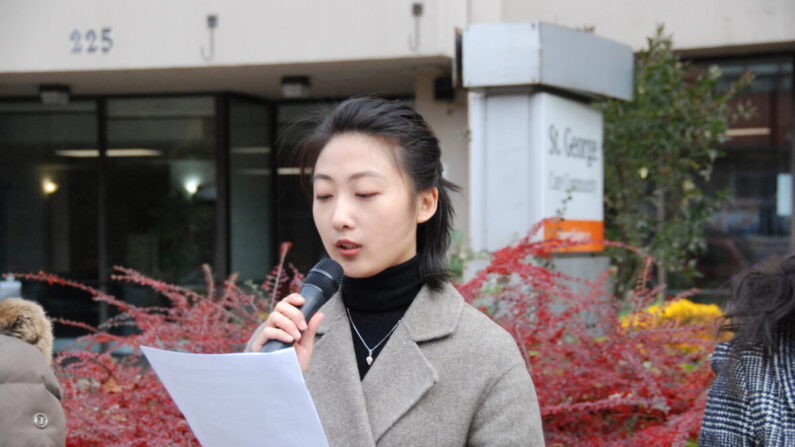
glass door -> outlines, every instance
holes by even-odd
[[[65,105],[47,105],[36,102],[0,102],[0,272],[50,272],[94,286],[98,285],[99,276],[98,219],[98,166],[99,152],[96,105],[94,100],[77,100]],[[87,294],[72,289],[35,282],[23,282],[22,296],[39,301],[51,316],[84,322],[94,325],[98,322],[98,306]],[[55,325],[55,337],[72,337],[83,334],[82,330],[62,325]]]
[[[273,265],[275,256],[273,228],[275,220],[273,210],[275,184],[272,163],[273,156],[271,141],[272,129],[270,109],[266,104],[248,98],[238,97],[230,97],[228,102],[229,138],[229,227],[230,271],[238,273],[241,280],[262,281]]]
[[[216,244],[216,203],[218,196],[216,157],[217,148],[215,98],[207,97],[124,98],[107,100],[107,189],[108,265],[122,265],[166,281],[186,285],[203,285],[201,267],[203,263],[214,264]],[[125,288],[120,293],[127,300],[140,305],[155,304],[153,295],[139,288]]]

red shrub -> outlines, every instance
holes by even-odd
[[[465,298],[488,313],[514,336],[526,359],[537,390],[548,445],[605,446],[658,446],[683,445],[697,435],[705,402],[705,392],[712,378],[707,359],[713,347],[713,338],[703,334],[713,328],[704,326],[622,327],[619,317],[620,310],[636,311],[644,308],[657,298],[658,289],[648,290],[643,280],[633,295],[626,300],[619,300],[608,293],[608,272],[592,283],[569,277],[546,267],[552,249],[566,243],[558,241],[533,241],[532,234],[515,245],[496,251],[490,265],[460,289]]]
[[[608,273],[592,283],[568,277],[545,266],[554,248],[568,243],[557,241],[534,242],[530,236],[495,253],[491,264],[460,289],[467,300],[480,307],[513,334],[529,365],[539,398],[548,445],[605,446],[642,446],[681,445],[697,433],[711,375],[706,359],[713,346],[703,326],[621,326],[618,312],[642,310],[654,300],[659,290],[648,290],[642,278],[634,294],[624,301],[608,294]],[[118,309],[121,313],[98,329],[69,321],[92,332],[78,341],[83,347],[58,354],[55,366],[65,392],[64,403],[69,423],[68,446],[143,446],[198,445],[186,422],[153,372],[141,358],[139,347],[145,345],[188,352],[218,353],[239,351],[277,298],[300,288],[302,275],[288,265],[288,275],[280,275],[289,245],[281,246],[282,261],[260,287],[246,291],[237,286],[233,275],[218,291],[205,265],[206,290],[203,294],[155,280],[121,267],[114,279],[150,287],[168,299],[171,305],[163,308],[139,308],[86,286],[43,273],[16,276],[79,288]],[[122,336],[109,333],[109,328],[132,325],[138,333]],[[114,355],[122,347],[132,348],[132,355]],[[110,350],[100,353],[91,349],[101,345]]]
[[[184,352],[209,353],[241,352],[248,338],[271,309],[271,299],[253,289],[247,292],[235,283],[235,276],[230,277],[218,291],[209,270],[205,265],[206,290],[203,294],[146,277],[130,269],[116,268],[119,273],[113,279],[151,288],[168,299],[171,305],[165,308],[137,307],[118,300],[98,290],[45,273],[18,276],[22,278],[78,288],[91,294],[95,300],[107,302],[121,313],[97,329],[84,324],[58,320],[59,323],[75,325],[91,331],[89,335],[78,339],[79,349],[62,352],[55,359],[56,371],[64,392],[63,404],[68,420],[67,446],[154,446],[199,445],[183,417],[152,370],[142,358],[139,347],[143,345]],[[304,277],[289,265],[289,274],[276,277],[275,269],[262,286],[297,292]],[[130,335],[115,335],[107,331],[121,326],[132,326],[137,333]],[[131,349],[132,355],[114,355],[121,349]],[[109,350],[97,353],[101,345]]]

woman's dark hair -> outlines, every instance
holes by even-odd
[[[756,265],[732,278],[732,295],[727,305],[727,310],[724,321],[720,329],[720,333],[734,333],[732,347],[738,350],[753,348],[761,348],[766,359],[778,348],[777,343],[780,332],[789,329],[795,331],[795,267],[795,254],[782,258],[775,258]]]
[[[298,161],[302,173],[306,174],[309,168],[313,168],[321,151],[334,136],[342,134],[361,134],[381,139],[397,148],[396,159],[400,167],[411,181],[414,193],[436,187],[438,191],[438,201],[436,213],[427,221],[419,224],[417,230],[417,250],[421,273],[429,287],[439,290],[448,276],[446,252],[449,246],[454,212],[449,194],[459,190],[458,186],[443,178],[443,171],[439,141],[423,117],[410,107],[400,102],[374,97],[355,97],[342,102],[320,121],[299,146]]]

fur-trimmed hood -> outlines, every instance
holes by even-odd
[[[52,358],[53,338],[52,326],[42,307],[37,303],[19,298],[8,298],[0,302],[0,333],[20,339],[38,348],[50,362]]]

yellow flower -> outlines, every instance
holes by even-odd
[[[644,330],[662,327],[685,327],[689,326],[696,330],[691,334],[701,340],[713,340],[715,335],[715,324],[723,315],[719,307],[714,304],[698,304],[683,298],[664,303],[652,305],[643,310],[621,317],[621,327]],[[696,353],[702,352],[704,348],[700,343],[675,343],[670,346],[683,352]]]
[[[646,328],[657,327],[668,322],[674,322],[678,325],[695,324],[709,324],[714,322],[723,315],[719,307],[714,304],[703,304],[695,303],[687,299],[681,298],[665,303],[652,305],[648,307],[643,311],[628,315],[621,319],[622,327],[631,327]]]
[[[675,322],[682,324],[705,324],[712,323],[723,315],[718,306],[714,304],[702,304],[694,303],[686,299],[680,299],[667,303],[662,313],[662,319]]]

